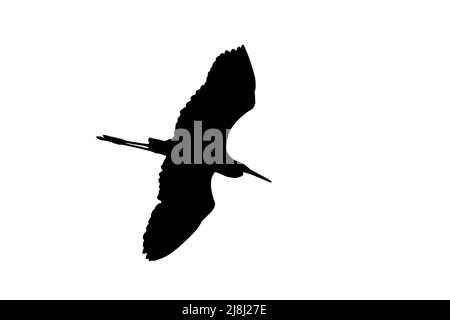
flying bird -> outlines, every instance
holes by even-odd
[[[185,242],[197,229],[201,223],[213,209],[215,204],[211,189],[211,180],[214,172],[233,178],[241,177],[245,172],[270,182],[270,180],[250,169],[245,165],[232,159],[226,151],[226,138],[230,129],[242,116],[253,108],[255,104],[255,91],[256,85],[254,73],[245,46],[218,55],[209,72],[206,81],[181,111],[175,127],[175,134],[172,139],[164,140],[149,138],[147,143],[134,142],[106,135],[98,136],[98,139],[154,152],[165,156],[159,177],[159,186],[158,203],[152,213],[145,233],[143,237],[143,252],[148,260],[157,260],[170,254]],[[202,156],[207,147],[202,139],[201,147],[196,143],[178,153],[185,161],[180,163],[175,163],[174,158],[175,147],[179,151],[180,136],[177,132],[189,133],[194,138],[198,133],[198,124],[206,134],[210,128],[214,134],[209,137],[212,144],[214,136],[216,140],[221,138],[216,135],[220,133],[224,136],[222,143],[223,150],[216,148],[209,154],[216,160],[212,163],[198,162],[198,158]],[[221,159],[225,161],[216,161]]]

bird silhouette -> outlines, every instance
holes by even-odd
[[[148,260],[157,260],[170,254],[185,242],[197,229],[201,223],[213,209],[215,204],[211,188],[211,180],[214,173],[219,173],[228,177],[236,178],[248,173],[271,183],[270,180],[250,169],[245,165],[232,159],[226,151],[226,138],[230,129],[242,116],[255,106],[255,91],[256,83],[252,67],[245,46],[218,55],[209,72],[206,81],[181,111],[175,127],[175,137],[169,140],[148,139],[148,143],[138,143],[106,135],[96,137],[101,140],[154,152],[165,156],[161,169],[159,180],[160,189],[158,196],[159,201],[152,213],[145,233],[143,237],[143,252]],[[223,137],[223,150],[215,149],[210,152],[216,160],[209,164],[204,161],[198,162],[198,157],[207,151],[203,139],[200,147],[191,144],[189,149],[182,150],[179,154],[183,156],[184,162],[174,163],[174,151],[179,140],[177,134],[180,130],[195,137],[200,123],[204,133],[213,128],[215,133],[221,133]]]

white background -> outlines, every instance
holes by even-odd
[[[0,298],[150,298],[154,299],[279,298],[450,298],[450,124],[450,4],[446,1],[153,1],[88,1],[1,1],[0,12]],[[142,235],[156,202],[161,156],[101,142],[94,137],[102,133],[145,142],[147,137],[170,138],[180,110],[203,82],[216,55],[243,44],[247,47],[257,78],[256,107],[236,124],[230,135],[229,151],[233,157],[274,180],[272,185],[251,177],[231,179],[215,175],[212,187],[217,206],[197,231],[179,250],[161,261],[148,262],[142,254]]]

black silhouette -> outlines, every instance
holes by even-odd
[[[118,144],[151,151],[165,156],[159,180],[160,186],[158,197],[159,202],[152,213],[144,237],[143,252],[148,260],[156,260],[165,257],[176,249],[190,237],[209,213],[213,210],[215,204],[211,189],[211,178],[216,172],[226,176],[235,178],[247,173],[270,182],[267,178],[251,170],[246,166],[233,160],[232,163],[194,164],[195,150],[192,148],[190,163],[175,164],[172,160],[171,153],[174,147],[178,142],[171,140],[164,141],[150,138],[148,144],[133,142],[105,135],[96,138]],[[234,50],[226,51],[217,58],[208,74],[206,83],[201,87],[182,110],[176,124],[176,130],[184,129],[194,136],[194,121],[201,121],[203,132],[210,128],[219,130],[225,138],[223,156],[231,159],[226,152],[226,140],[227,132],[243,115],[254,107],[255,101],[255,79],[252,67],[245,48],[242,46]]]

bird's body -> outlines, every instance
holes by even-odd
[[[175,136],[170,140],[163,141],[151,138],[148,144],[135,143],[108,136],[99,137],[99,139],[148,150],[162,154],[166,157],[162,165],[159,179],[160,189],[158,196],[159,201],[152,213],[144,237],[144,247],[143,252],[149,260],[156,260],[166,256],[175,250],[189,238],[213,209],[215,205],[211,189],[211,180],[214,173],[220,173],[230,177],[238,177],[247,172],[269,181],[269,180],[251,170],[244,165],[235,161],[217,162],[209,164],[196,162],[199,156],[203,156],[206,151],[205,143],[200,147],[189,144],[190,150],[183,150],[182,155],[185,161],[178,164],[174,161],[177,132],[183,132],[191,136],[199,135],[197,126],[200,122],[203,132],[214,130],[216,139],[222,135],[223,139],[223,151],[217,148],[211,153],[213,157],[218,156],[217,152],[223,152],[224,158],[231,159],[226,150],[226,139],[228,132],[239,118],[252,109],[255,103],[255,79],[252,67],[245,48],[241,46],[235,50],[221,54],[214,63],[208,75],[206,83],[201,87],[181,111],[175,127]]]

